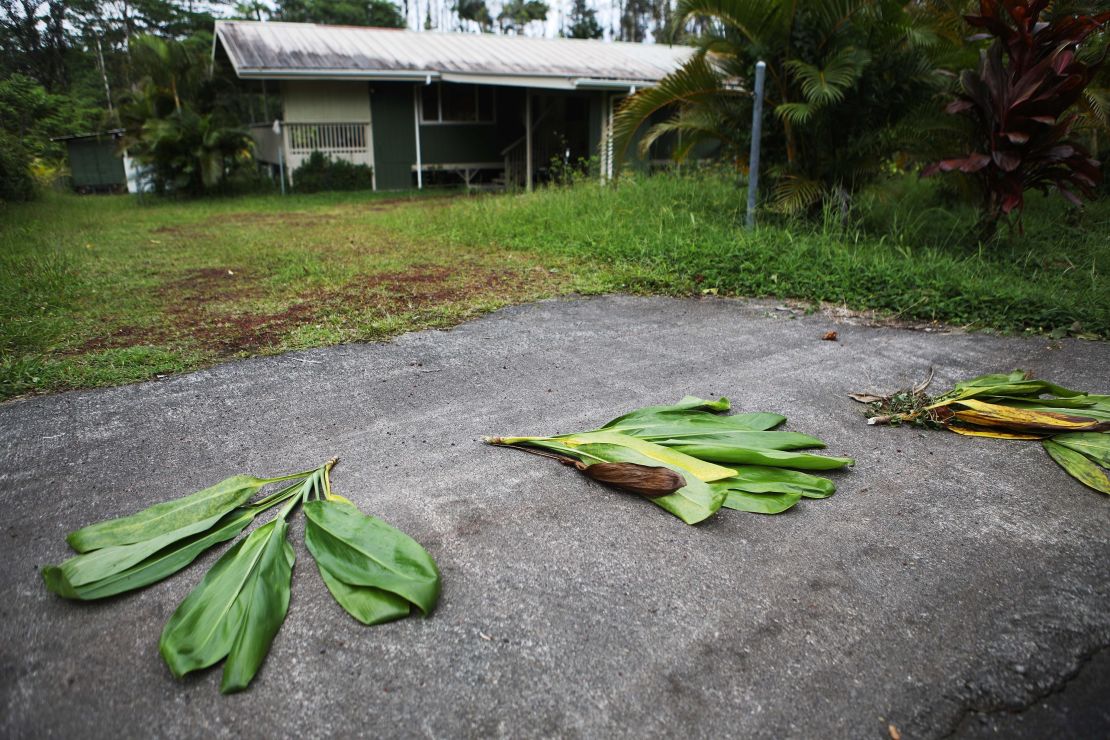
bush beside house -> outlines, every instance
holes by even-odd
[[[343,160],[331,159],[319,151],[314,151],[306,161],[293,172],[292,177],[294,188],[297,192],[308,193],[323,191],[347,191],[373,189],[373,169],[365,165],[357,165]]]

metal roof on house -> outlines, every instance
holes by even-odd
[[[275,22],[217,21],[215,34],[240,78],[291,79],[432,80],[559,88],[622,88],[656,82],[686,60],[693,51],[690,47],[567,39],[551,39],[483,34],[417,32],[404,30]]]

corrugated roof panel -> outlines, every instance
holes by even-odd
[[[458,74],[580,78],[651,83],[659,80],[687,59],[693,50],[688,47],[623,43],[572,39],[550,39],[482,34],[419,32],[372,28],[272,22],[217,21],[216,32],[239,76],[295,75],[344,76],[398,73],[454,73]]]

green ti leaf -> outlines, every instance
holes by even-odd
[[[375,625],[406,617],[411,612],[410,604],[405,598],[384,590],[367,586],[353,586],[342,582],[318,564],[318,570],[326,586],[338,604],[354,618],[365,625]]]
[[[786,418],[778,414],[760,413],[743,413],[730,416],[722,416],[712,412],[722,412],[731,409],[727,398],[711,401],[688,396],[677,404],[666,406],[652,406],[636,410],[608,422],[601,429],[611,431],[617,431],[643,438],[670,436],[677,434],[740,431],[766,431],[784,422]]]
[[[138,543],[185,529],[200,522],[212,521],[251,499],[264,485],[274,481],[246,475],[235,475],[213,486],[184,497],[157,504],[135,514],[87,526],[70,534],[66,540],[74,550],[82,554],[100,548]]]
[[[48,566],[42,571],[48,590],[67,598],[82,600],[94,600],[141,588],[164,579],[185,567],[203,552],[213,546],[238,536],[256,515],[254,510],[240,508],[224,516],[208,530],[176,541],[141,561],[108,574],[92,582],[74,585],[68,577],[70,570],[66,567],[74,561],[103,553],[135,547],[134,545],[106,548],[82,555],[76,556],[60,566]]]
[[[827,479],[795,471],[769,467],[749,466],[739,469],[736,477],[708,484],[716,491],[723,491],[726,495],[723,506],[731,509],[763,514],[778,514],[791,508],[803,498],[825,498],[835,493],[835,484]]]
[[[273,638],[283,622],[288,608],[294,553],[286,539],[287,523],[282,515],[255,530],[225,553],[176,610],[164,628],[159,645],[161,653],[174,676],[180,677],[192,671],[208,667],[226,658],[220,692],[229,693],[245,689],[263,662]]]
[[[49,566],[58,572],[51,577],[56,577],[73,588],[87,585],[118,574],[141,562],[154,554],[178,541],[211,529],[224,515],[218,514],[211,518],[191,523],[179,529],[136,543],[125,545],[110,546],[72,557],[59,566]]]
[[[171,575],[189,564],[203,551],[214,545],[234,538],[260,513],[302,492],[312,479],[311,476],[264,498],[251,506],[237,508],[225,514],[188,524],[176,530],[136,543],[105,547],[75,556],[58,566],[47,566],[42,572],[48,590],[67,598],[86,600],[102,598],[145,586]]]
[[[731,490],[737,490],[755,494],[766,493],[796,493],[803,497],[815,499],[826,498],[836,492],[836,486],[831,480],[801,472],[779,468],[758,466],[746,466],[739,468],[736,476],[719,483]]]
[[[334,597],[355,618],[368,624],[402,616],[398,602],[389,595],[399,597],[415,605],[426,615],[432,611],[438,599],[440,584],[440,574],[432,557],[413,539],[379,519],[365,515],[350,503],[339,499],[308,501],[304,507],[306,518],[305,541]],[[328,578],[350,588],[333,589]]]
[[[806,470],[833,470],[854,464],[854,458],[824,456],[791,451],[752,448],[709,442],[700,442],[679,438],[675,439],[660,440],[659,444],[693,457],[714,462],[741,465],[755,465],[777,467],[789,467]]]
[[[791,450],[811,448],[825,448],[825,444],[822,440],[805,434],[781,431],[708,431],[696,430],[671,432],[667,429],[662,433],[651,432],[637,432],[631,435],[660,444],[666,441],[706,444],[715,444],[748,448],[778,450]]]
[[[801,500],[802,496],[797,493],[764,493],[758,494],[725,488],[724,490],[726,495],[723,504],[725,508],[753,513],[772,515],[781,513],[792,508]],[[715,487],[724,485],[724,482],[718,482],[710,485]]]
[[[1110,433],[1102,432],[1089,432],[1085,433],[1070,433],[1053,436],[1050,441],[1081,453],[1102,467],[1110,468]]]
[[[1095,490],[1110,495],[1110,479],[1102,469],[1083,454],[1047,438],[1042,443],[1049,455],[1070,475],[1083,484]]]

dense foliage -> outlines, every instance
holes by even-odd
[[[906,123],[920,119],[932,96],[943,84],[929,49],[940,44],[939,36],[925,27],[920,9],[894,0],[820,0],[806,4],[779,0],[680,0],[676,19],[681,25],[701,21],[708,25],[695,39],[699,50],[684,66],[655,86],[632,96],[619,113],[616,128],[620,148],[626,148],[638,130],[654,121],[641,146],[645,149],[666,136],[674,142],[676,156],[683,158],[707,141],[718,143],[723,156],[741,166],[748,144],[751,111],[750,78],[757,59],[768,63],[766,155],[777,173],[776,202],[784,211],[805,211],[831,201],[845,209],[851,195],[881,172],[908,136]],[[655,121],[664,112],[667,120]]]
[[[0,129],[0,203],[31,200],[36,194],[35,184],[30,172],[31,163],[19,140]]]
[[[691,32],[698,51],[685,65],[656,86],[632,95],[617,116],[618,151],[625,152],[639,132],[641,155],[671,154],[680,160],[712,153],[743,171],[750,137],[752,70],[760,59],[768,68],[763,147],[778,210],[814,215],[831,206],[847,218],[855,192],[883,174],[941,160],[932,170],[958,170],[975,176],[986,217],[976,235],[989,238],[999,217],[1021,206],[1021,193],[1030,188],[1057,187],[1067,198],[1092,194],[1100,178],[1086,146],[1070,134],[1083,134],[1093,153],[1106,146],[1110,122],[1106,75],[1099,65],[1107,47],[1106,12],[1092,14],[1097,4],[1078,0],[983,0],[980,15],[964,16],[964,0],[819,0],[809,3],[743,0],[680,0],[675,25]],[[957,77],[965,92],[948,110],[975,118],[973,127],[938,115]],[[983,40],[998,39],[973,72]],[[968,147],[960,158],[951,153],[959,146]]]
[[[969,176],[982,194],[983,236],[989,238],[1000,218],[1023,209],[1026,190],[1052,188],[1078,206],[1080,193],[1091,198],[1102,176],[1099,163],[1082,144],[1070,136],[1078,115],[1073,110],[1097,72],[1105,51],[1093,61],[1083,60],[1083,43],[1110,19],[1110,11],[1095,16],[1059,14],[1043,19],[1050,0],[980,0],[979,14],[966,16],[966,21],[994,40],[975,71],[965,70],[961,76],[962,94],[946,108],[949,113],[966,115],[972,121],[970,140],[963,154],[931,164],[924,174],[957,171]]]
[[[572,4],[568,18],[568,24],[565,32],[566,36],[571,38],[594,39],[601,38],[604,32],[597,18],[597,11],[588,5],[586,0],[572,0]]]
[[[306,193],[329,191],[367,190],[373,188],[373,173],[371,167],[364,165],[358,165],[339,159],[332,159],[319,151],[314,151],[307,160],[294,171],[292,179],[296,191]]]
[[[230,103],[237,95],[230,82],[211,77],[207,56],[211,41],[200,34],[182,42],[144,35],[132,39],[130,50],[138,79],[123,102],[120,114],[125,131],[124,144],[137,161],[149,167],[157,191],[196,195],[218,188],[237,167],[250,166],[250,138],[238,122],[235,109]]]
[[[404,27],[405,22],[397,6],[388,0],[283,0],[278,5],[276,19],[289,22],[297,22],[399,28]]]

